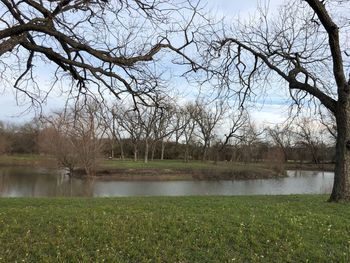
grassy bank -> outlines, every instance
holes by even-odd
[[[0,166],[44,166],[51,167],[55,166],[56,162],[56,161],[53,157],[35,154],[16,154],[12,155],[0,155]]]
[[[205,179],[205,180],[240,179],[274,178],[275,177],[284,176],[282,172],[276,171],[272,169],[265,163],[249,163],[217,162],[208,161],[206,162],[198,161],[184,162],[181,160],[156,160],[145,163],[141,161],[135,162],[131,160],[104,160],[101,164],[101,169],[97,176],[110,177],[122,180],[130,179],[131,178],[139,180],[150,180],[154,179],[159,180],[188,180]]]
[[[135,162],[129,159],[124,160],[114,159],[113,160],[101,159],[99,163],[102,168],[135,169],[194,169],[233,169],[241,167],[237,169],[247,169],[248,166],[252,169],[270,169],[267,163],[263,162],[246,163],[240,162],[216,162],[210,161],[204,162],[196,160],[185,162],[182,160],[156,160],[145,163],[141,160]],[[54,165],[56,162],[54,157],[44,155],[32,154],[15,154],[13,155],[0,155],[0,165],[6,166],[7,165],[47,165]],[[334,170],[334,164],[329,163],[321,165],[317,165],[309,163],[292,162],[288,162],[284,165],[286,169],[294,169],[317,170],[321,169],[324,170]]]
[[[350,206],[345,204],[331,204],[326,202],[327,196],[257,196],[255,197],[159,197],[137,198],[56,199],[0,199],[0,262],[176,262],[350,262]]]
[[[221,162],[215,163],[211,161],[206,162],[198,161],[185,162],[181,160],[156,160],[145,163],[141,160],[136,162],[129,160],[115,160],[100,159],[97,175],[106,179],[110,178],[114,180],[189,180],[204,179],[208,180],[237,179],[245,179],[268,178],[283,176],[282,172],[277,172],[273,170],[265,163],[243,163]],[[40,166],[52,168],[56,166],[55,158],[49,156],[39,155],[2,155],[0,158],[0,166]],[[75,172],[77,176],[85,176],[85,171],[81,169]]]
[[[181,160],[156,160],[145,163],[142,160],[135,162],[131,160],[119,160],[115,159],[111,160],[104,159],[100,159],[97,175],[106,179],[121,180],[223,180],[246,179],[251,179],[274,178],[284,176],[283,166],[277,169],[265,162],[246,163],[238,162],[215,162],[209,161],[205,162],[199,161],[195,161],[185,162]],[[37,155],[2,155],[0,158],[0,166],[41,166],[53,168],[57,165],[55,158],[49,156]],[[289,162],[285,164],[285,170],[316,170],[333,171],[333,164],[317,165],[305,163],[301,164],[297,162]],[[75,172],[77,176],[86,176],[85,171],[81,169]]]

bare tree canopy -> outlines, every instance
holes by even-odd
[[[337,153],[334,186],[330,201],[350,200],[350,87],[348,77],[350,62],[348,55],[347,44],[349,25],[349,19],[340,12],[350,8],[348,1],[325,0],[305,0],[303,1],[289,1],[282,6],[279,11],[272,16],[268,14],[268,6],[260,6],[259,15],[247,23],[239,21],[228,26],[224,25],[222,29],[213,31],[216,36],[204,40],[209,47],[201,56],[206,59],[206,63],[214,74],[216,81],[232,90],[238,95],[242,105],[254,93],[263,86],[273,85],[286,86],[296,105],[300,106],[317,101],[335,115],[337,127]],[[237,82],[241,85],[231,85]]]
[[[183,51],[193,43],[193,20],[198,11],[198,3],[194,1],[171,1],[127,0],[107,1],[103,0],[91,1],[83,1],[58,0],[48,1],[26,0],[22,1],[10,0],[2,0],[0,4],[0,54],[1,58],[0,67],[0,75],[5,86],[13,86],[31,98],[33,102],[40,102],[45,96],[42,85],[37,75],[53,74],[53,84],[61,83],[64,79],[63,87],[70,84],[69,92],[77,94],[108,91],[118,97],[124,92],[131,94],[136,97],[150,93],[161,85],[161,76],[162,70],[157,70],[156,64],[161,56],[166,56],[166,52],[171,50],[175,55],[184,56]],[[171,43],[176,40],[176,44]]]

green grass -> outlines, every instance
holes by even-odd
[[[130,159],[122,160],[112,159],[114,160],[100,159],[100,164],[102,168],[113,169],[164,169],[187,170],[201,170],[205,169],[218,170],[252,171],[265,172],[272,169],[267,163],[263,162],[248,163],[232,162],[225,162],[221,161],[216,163],[212,161],[202,162],[203,161],[194,160],[186,163],[182,160],[151,160],[147,163],[144,163],[142,159],[136,162]],[[16,154],[12,155],[0,155],[0,165],[4,166],[13,165],[19,165],[23,166],[28,165],[36,165],[53,167],[56,163],[55,158],[49,156],[34,154]],[[320,166],[314,165],[316,164],[305,163],[301,165],[298,162],[296,163],[289,162],[285,164],[285,169],[291,169],[322,170],[333,171],[335,165],[331,164],[327,164]]]
[[[158,262],[350,262],[350,205],[326,203],[327,196],[257,196],[255,197],[169,197],[73,199],[69,198],[53,199],[46,198],[24,199],[0,198],[0,262]]]
[[[150,168],[161,169],[174,169],[193,168],[197,168],[205,166],[213,166],[213,164],[204,162],[196,161],[185,163],[184,161],[178,160],[158,160],[150,161],[147,163],[145,163],[141,160],[135,162],[135,161],[129,159],[123,160],[117,160],[113,159],[115,160],[104,160],[100,163],[105,167],[115,168],[128,169],[146,169]]]
[[[211,161],[204,162],[196,160],[188,162],[187,163],[182,160],[158,160],[150,161],[146,163],[142,160],[136,161],[136,162],[130,159],[122,160],[113,159],[115,160],[100,159],[100,165],[105,168],[118,169],[172,169],[238,169],[249,169],[246,167],[255,168],[264,168],[267,166],[263,163],[249,163],[249,165],[243,163],[221,162],[215,163]],[[15,154],[13,155],[0,155],[0,165],[17,165],[44,164],[48,163],[49,164],[54,161],[54,157],[47,156],[35,154]]]
[[[36,161],[41,159],[42,157],[40,155],[32,154],[17,154],[15,155],[1,155],[0,157],[0,161],[3,162],[20,161]]]
[[[0,165],[3,166],[10,166],[14,165],[25,166],[49,165],[53,165],[51,164],[56,162],[55,161],[52,157],[39,155],[37,154],[15,154],[13,155],[0,155]]]

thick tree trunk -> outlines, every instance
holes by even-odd
[[[342,201],[350,201],[350,101],[346,100],[346,102],[341,103],[341,99],[338,104],[336,116],[337,126],[337,132],[338,132],[336,144],[336,159],[335,170],[334,183],[331,195],[329,201],[337,202]]]

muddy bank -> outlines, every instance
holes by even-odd
[[[252,170],[248,169],[240,170],[226,170],[204,169],[162,169],[150,168],[148,169],[100,169],[93,178],[98,178],[108,180],[108,179],[115,180],[142,180],[146,181],[189,180],[245,180],[258,179],[277,178],[287,176],[284,174],[279,173],[266,169]],[[80,177],[87,177],[83,170],[79,170],[74,172],[73,176]]]

